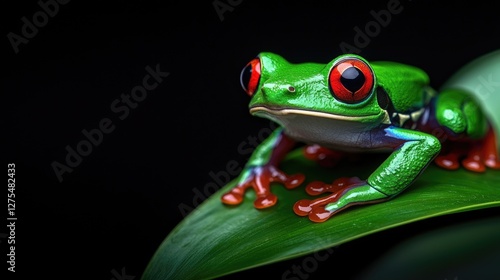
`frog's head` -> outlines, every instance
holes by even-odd
[[[269,118],[285,126],[291,118],[307,118],[309,123],[314,119],[329,120],[337,120],[344,126],[348,126],[351,122],[362,124],[365,128],[388,122],[387,105],[387,96],[381,93],[377,94],[377,78],[372,67],[366,60],[359,56],[351,54],[341,55],[327,64],[309,63],[291,64],[281,56],[271,53],[261,53],[242,69],[240,80],[243,88],[252,98],[249,105],[250,111],[253,115]]]

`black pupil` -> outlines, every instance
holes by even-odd
[[[247,91],[251,76],[252,72],[252,66],[249,62],[249,64],[247,64],[243,70],[242,70],[240,78],[240,82],[244,90]]]
[[[360,89],[361,89],[365,82],[365,78],[362,72],[358,68],[354,67],[350,67],[344,71],[341,76],[341,82],[343,86],[351,92],[354,93]]]

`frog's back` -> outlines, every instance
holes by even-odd
[[[396,111],[403,113],[410,112],[423,107],[427,101],[428,96],[429,77],[422,69],[413,66],[395,62],[385,61],[370,62],[375,73],[377,84],[383,88],[390,97]]]

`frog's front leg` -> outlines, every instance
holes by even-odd
[[[305,189],[311,196],[327,192],[331,192],[329,196],[313,200],[300,200],[294,206],[294,212],[301,216],[308,216],[311,221],[322,222],[328,219],[333,215],[353,205],[375,203],[387,200],[397,195],[409,186],[438,154],[441,148],[441,144],[437,138],[427,133],[396,127],[390,126],[378,132],[377,139],[387,144],[393,151],[385,161],[365,180],[361,180],[356,177],[338,179],[331,184],[326,184],[319,182],[312,182]]]
[[[236,205],[242,202],[246,190],[250,187],[254,189],[257,197],[254,203],[255,208],[260,209],[270,207],[276,204],[277,198],[270,190],[270,184],[273,182],[279,182],[289,189],[294,188],[301,184],[304,180],[305,176],[302,174],[289,175],[285,173],[278,168],[279,164],[286,155],[295,145],[295,141],[289,138],[280,127],[274,131],[268,138],[259,145],[252,155],[240,176],[237,186],[226,193],[221,198],[222,202],[228,205]]]

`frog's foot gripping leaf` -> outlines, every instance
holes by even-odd
[[[485,172],[487,167],[494,169],[500,169],[500,161],[496,145],[496,138],[492,128],[490,128],[485,138],[479,141],[469,142],[455,142],[449,144],[448,149],[444,149],[440,155],[436,157],[435,162],[439,166],[446,169],[453,170],[458,169],[461,165],[468,170],[475,172]]]
[[[327,220],[332,216],[342,210],[354,205],[376,203],[390,199],[390,197],[378,191],[370,186],[367,182],[356,177],[343,177],[335,180],[332,184],[328,184],[317,181],[309,183],[306,188],[307,193],[314,196],[328,192],[332,193],[324,197],[312,200],[305,199],[297,201],[293,208],[295,213],[300,216],[308,216],[311,221],[316,222],[323,222]]]
[[[243,200],[245,192],[250,186],[255,190],[256,196],[254,203],[254,207],[258,209],[268,208],[276,204],[278,198],[270,190],[270,186],[272,182],[278,182],[283,184],[288,189],[292,189],[300,185],[306,177],[302,174],[289,175],[272,165],[266,165],[262,166],[257,166],[250,169],[248,171],[242,178],[238,185],[223,195],[221,199],[224,204],[231,205],[239,205]]]

